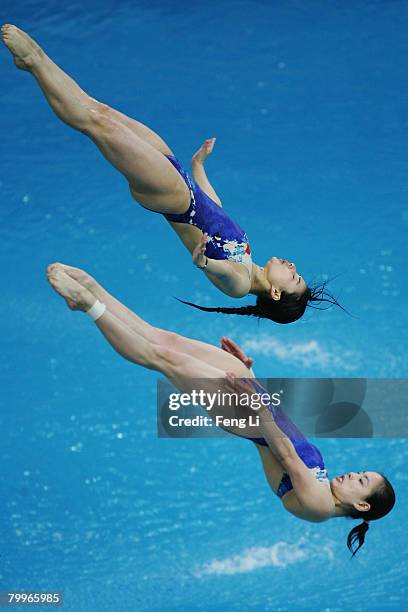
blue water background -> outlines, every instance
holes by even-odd
[[[341,519],[318,525],[301,522],[283,511],[265,483],[255,448],[243,440],[164,440],[156,438],[154,374],[119,359],[84,316],[69,311],[45,282],[45,265],[56,260],[84,267],[130,307],[153,324],[215,343],[226,334],[245,346],[255,360],[257,376],[407,377],[407,285],[406,281],[408,96],[407,77],[406,1],[225,2],[72,2],[4,1],[0,10],[3,20],[27,29],[54,59],[92,95],[155,128],[186,166],[204,138],[217,135],[217,145],[207,164],[208,173],[226,208],[248,233],[256,263],[263,264],[272,254],[295,261],[306,280],[338,276],[330,286],[353,318],[338,309],[309,313],[295,325],[277,327],[270,322],[198,313],[175,301],[173,295],[208,305],[238,304],[213,288],[191,264],[189,256],[160,215],[149,214],[132,201],[123,178],[106,163],[93,144],[55,119],[30,75],[17,71],[4,47],[0,52],[1,101],[0,252],[4,277],[0,307],[2,357],[0,369],[1,517],[0,589],[64,590],[66,611],[195,610],[397,610],[405,603],[407,587],[407,445],[405,440],[321,440],[319,444],[331,474],[364,469],[384,471],[395,485],[399,502],[391,515],[373,525],[357,558],[351,564],[344,540],[354,523]]]

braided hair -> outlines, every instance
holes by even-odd
[[[257,296],[256,304],[240,307],[207,307],[199,305],[179,299],[179,301],[203,311],[208,312],[214,312],[226,314],[232,314],[252,316],[269,319],[277,323],[286,324],[293,322],[300,318],[304,313],[308,306],[315,309],[324,310],[331,307],[330,305],[335,305],[346,311],[338,302],[334,296],[330,294],[326,287],[328,280],[323,283],[306,288],[302,294],[282,292],[279,300],[275,300],[270,297],[263,294]],[[311,304],[313,302],[320,303],[327,302],[329,306],[323,307],[315,306]]]
[[[391,511],[395,503],[396,498],[394,490],[388,479],[383,474],[379,474],[383,477],[383,482],[379,485],[372,495],[365,500],[371,505],[369,511],[359,511],[354,509],[349,513],[349,517],[357,519],[361,517],[364,521],[350,531],[347,538],[347,546],[353,558],[364,543],[366,534],[369,528],[369,521],[379,519],[383,517]],[[353,547],[357,542],[357,545],[354,549]]]

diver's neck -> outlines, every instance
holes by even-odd
[[[253,263],[251,279],[251,286],[248,294],[259,295],[268,293],[270,289],[270,285],[269,281],[265,277],[264,272],[264,268],[261,267],[254,263]]]
[[[339,499],[334,495],[333,491],[331,491],[334,508],[332,518],[343,517],[348,516],[348,514],[347,510]]]

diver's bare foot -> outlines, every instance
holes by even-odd
[[[40,60],[43,53],[37,43],[26,33],[13,25],[4,24],[1,29],[3,41],[13,55],[14,61],[17,67],[24,70],[31,70],[37,61]]]
[[[98,300],[103,301],[106,296],[106,290],[90,275],[85,271],[81,269],[75,267],[60,263],[55,263],[48,266],[48,271],[50,271],[56,266],[63,270],[66,274],[77,281],[81,285],[90,291]]]
[[[55,291],[61,295],[67,302],[71,309],[85,311],[89,310],[95,302],[95,296],[89,291],[75,280],[66,274],[60,266],[55,265],[49,267],[47,271],[48,280]]]

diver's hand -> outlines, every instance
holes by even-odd
[[[208,233],[203,233],[200,240],[197,244],[193,251],[192,256],[192,261],[194,265],[202,269],[205,267],[208,260],[205,254],[205,251],[208,237]]]
[[[203,163],[208,156],[212,151],[216,141],[215,137],[208,139],[206,139],[200,148],[193,156],[191,162],[192,164],[197,163]]]
[[[250,381],[247,379],[238,378],[233,372],[227,371],[225,373],[224,384],[227,390],[230,392],[248,395],[252,395],[254,392],[254,388]]]
[[[221,337],[221,348],[225,351],[233,355],[241,361],[248,369],[252,368],[254,361],[252,358],[248,357],[245,353],[234,341],[227,337]]]

